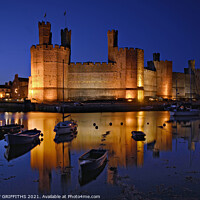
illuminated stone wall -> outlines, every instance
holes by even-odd
[[[71,33],[68,29],[61,30],[61,46],[51,44],[51,28],[50,23],[39,22],[39,45],[33,46],[31,48],[31,76],[29,79],[29,99],[34,99],[38,102],[51,101],[60,101],[63,97],[63,83],[64,85],[64,90],[65,100],[72,100],[103,99],[132,98],[137,98],[142,100],[144,96],[144,51],[140,49],[126,48],[118,48],[118,31],[113,30],[108,32],[108,63],[70,63]],[[63,59],[64,61],[64,84],[63,81]]]
[[[158,53],[154,53],[153,56],[154,60],[153,61],[149,61],[147,62],[147,66],[144,73],[144,85],[145,91],[144,89],[145,95],[145,96],[149,97],[150,96],[156,96],[164,98],[172,98],[172,61],[160,61],[160,54]]]
[[[176,88],[177,90],[177,97],[178,99],[183,98],[194,98],[198,97],[199,94],[200,96],[200,87],[199,83],[200,79],[200,69],[195,69],[195,60],[189,60],[188,63],[188,68],[184,68],[184,73],[181,73],[173,72],[173,96],[174,100],[176,97]]]
[[[195,70],[195,74],[191,74],[191,75],[187,73],[183,73],[173,72],[173,99],[177,98],[176,97],[176,88],[177,90],[177,97],[178,99],[183,98],[191,98],[189,97],[195,98],[196,96],[196,95],[200,94],[199,85],[198,83],[200,79],[199,80],[200,75],[198,71],[199,70]],[[191,92],[191,96],[190,94]]]
[[[149,69],[144,69],[144,96],[151,97],[157,96],[156,95],[157,91],[156,78],[156,71],[148,70]]]
[[[155,64],[156,70],[157,92],[157,96],[165,98],[171,98],[172,96],[172,62],[170,61],[154,61],[154,66]]]
[[[184,98],[185,96],[185,74],[183,73],[175,72],[174,71],[172,75],[173,79],[173,91],[172,98],[175,99],[176,97],[176,87],[177,89],[177,93],[180,93],[177,96],[177,98]]]

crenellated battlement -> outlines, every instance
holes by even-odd
[[[43,45],[40,44],[36,45],[32,45],[31,47],[31,51],[33,49],[42,50],[40,49],[45,50],[54,50],[65,51],[70,49],[68,48],[60,45],[54,44],[56,45]]]
[[[70,63],[70,66],[73,67],[112,67],[116,65],[113,63],[99,62],[73,62],[75,63]]]
[[[47,27],[51,27],[51,26],[50,22],[46,22],[42,21],[43,22],[38,22],[39,27],[40,26],[44,26],[43,27],[45,26]]]
[[[144,50],[143,49],[133,48],[125,47],[123,48],[119,48],[118,51],[120,54],[123,53],[127,52],[127,53],[131,54],[132,52],[133,54],[137,52],[137,53],[140,52],[144,52]]]
[[[111,29],[113,30],[108,30],[108,32],[106,33],[110,34],[114,33],[118,33],[118,30]]]

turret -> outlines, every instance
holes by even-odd
[[[45,44],[48,45],[52,43],[52,37],[51,28],[51,24],[48,22],[46,23],[43,21],[38,23],[39,31],[39,44],[41,45]]]
[[[65,30],[61,29],[61,46],[67,47],[67,48],[71,49],[71,30],[68,30],[67,28],[63,29]]]
[[[111,30],[113,31],[108,31],[107,35],[108,39],[108,62],[115,62],[115,58],[114,47],[118,47],[118,31],[116,30]]]
[[[153,53],[153,61],[160,61],[160,53]]]
[[[189,71],[191,69],[194,73],[195,67],[195,60],[188,60],[188,65]]]

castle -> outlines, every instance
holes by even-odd
[[[48,22],[38,22],[39,32],[39,44],[31,46],[31,75],[29,78],[29,91],[28,98],[40,102],[55,102],[60,101],[64,98],[65,101],[69,100],[110,99],[117,99],[121,98],[126,99],[137,99],[141,102],[146,97],[155,96],[165,98],[172,98],[174,94],[174,84],[173,82],[172,61],[160,61],[160,54],[158,53],[153,54],[153,61],[149,61],[147,67],[144,67],[144,51],[141,49],[135,48],[118,48],[118,31],[114,30],[108,31],[107,35],[108,39],[108,63],[92,62],[78,63],[72,63],[70,58],[71,56],[71,31],[66,28],[61,31],[61,46],[57,45],[53,46],[51,40],[52,36],[51,29],[51,24]]]

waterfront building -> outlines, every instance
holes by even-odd
[[[66,28],[61,31],[61,46],[55,45],[54,47],[51,42],[51,23],[39,22],[39,44],[31,47],[31,75],[29,78],[29,99],[35,99],[39,102],[52,101],[61,101],[63,97],[63,83],[64,85],[64,100],[77,100],[100,99],[136,98],[143,101],[144,95],[144,52],[142,49],[124,48],[118,48],[118,31],[114,30],[107,32],[108,40],[108,63],[93,62],[77,63],[72,63],[70,59],[71,51],[71,31]]]
[[[7,99],[11,98],[11,82],[7,83],[6,81],[5,85],[0,85],[0,99]]]
[[[53,45],[52,42],[51,24],[48,22],[43,22],[43,21],[38,23],[39,33],[39,44],[31,46],[31,75],[29,78],[29,83],[28,98],[31,100],[35,100],[38,102],[55,102],[62,101],[64,92],[64,101],[72,100],[79,101],[85,100],[122,99],[137,99],[141,102],[145,97],[148,99],[154,97],[164,99],[170,99],[176,97],[175,87],[178,86],[179,97],[188,98],[191,92],[193,97],[200,93],[198,82],[200,75],[200,71],[195,69],[194,66],[195,61],[189,61],[189,68],[191,72],[190,74],[187,70],[183,73],[172,72],[172,61],[164,61],[160,60],[160,53],[153,53],[153,61],[147,61],[147,67],[144,67],[144,50],[136,48],[118,48],[118,30],[112,30],[107,32],[108,42],[108,62],[103,63],[97,62],[96,63],[90,62],[79,63],[71,62],[71,31],[66,28],[61,31],[61,45]],[[193,89],[188,85],[193,78]]]
[[[12,83],[11,92],[12,99],[24,99],[28,97],[28,85],[29,79],[27,78],[18,77],[18,74],[15,74],[15,77]]]

